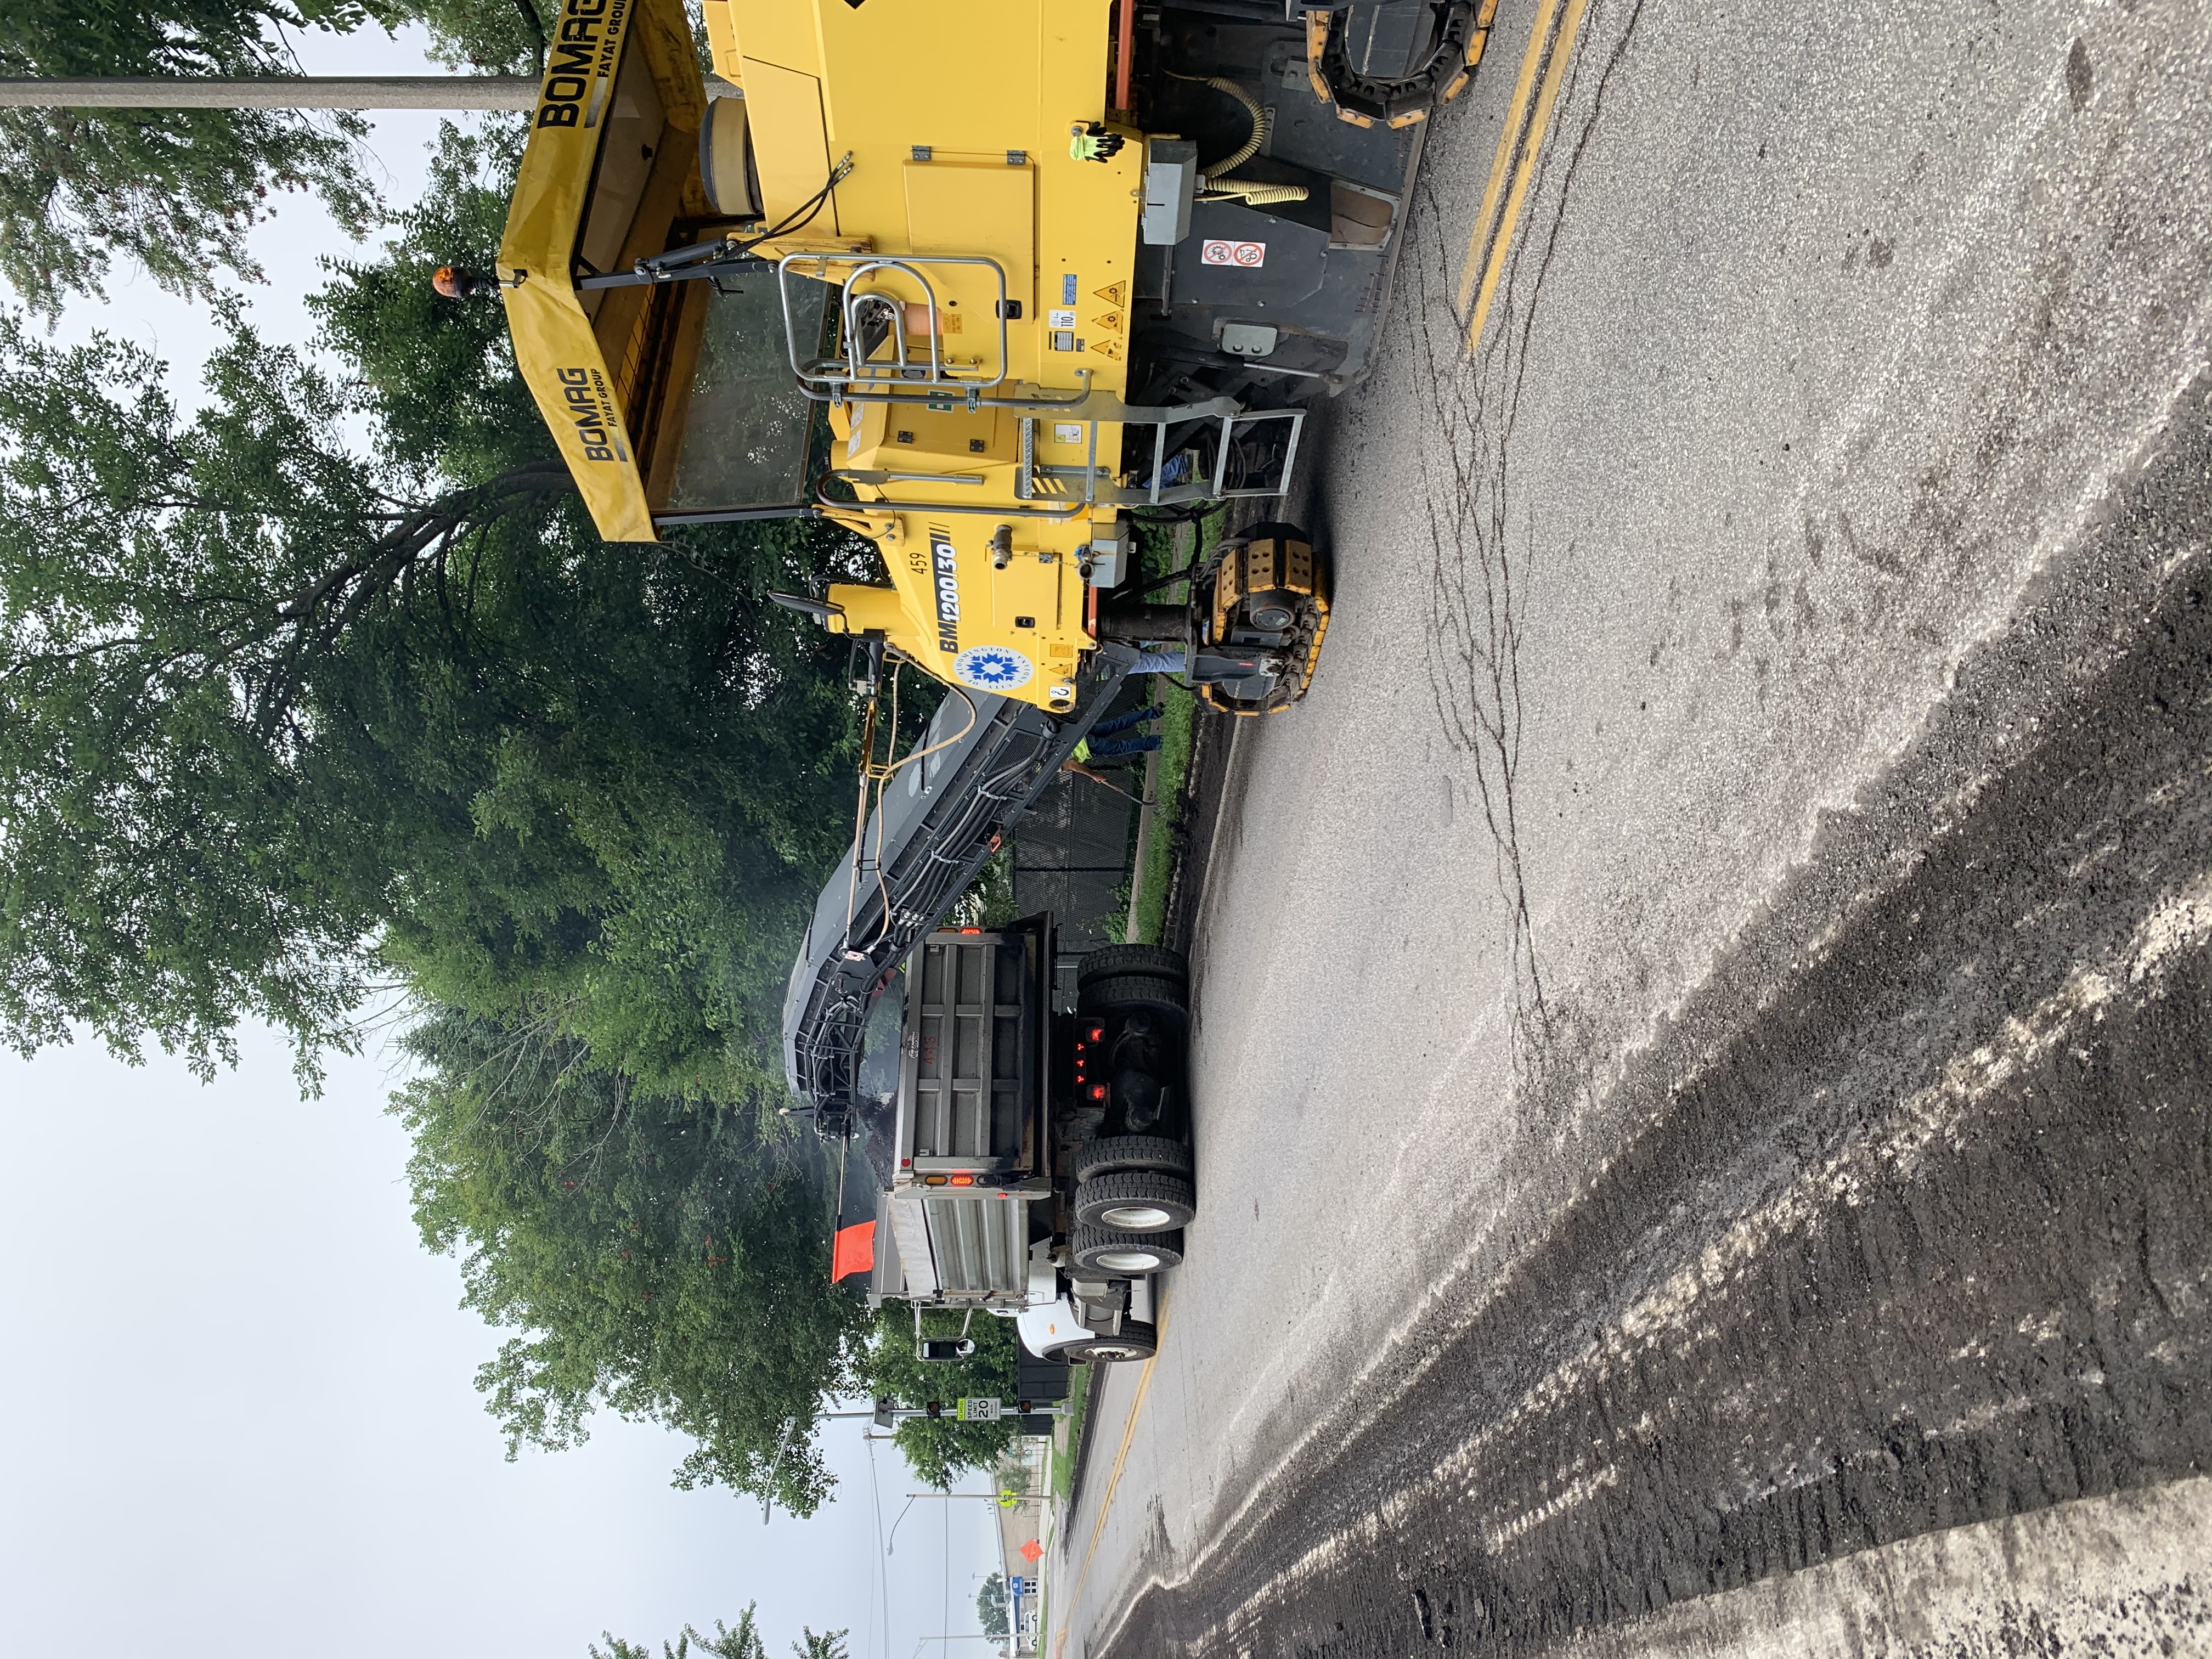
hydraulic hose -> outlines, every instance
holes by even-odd
[[[1272,129],[1272,112],[1257,103],[1243,88],[1232,80],[1218,76],[1204,78],[1203,84],[1233,99],[1244,108],[1252,123],[1248,142],[1227,157],[1200,170],[1200,179],[1207,191],[1216,197],[1237,197],[1251,206],[1305,201],[1310,191],[1304,185],[1266,183],[1232,178],[1234,169],[1252,159],[1264,145]],[[1189,81],[1201,78],[1170,73],[1175,78]]]
[[[1208,179],[1206,183],[1212,195],[1218,197],[1237,197],[1249,205],[1257,206],[1277,203],[1302,202],[1309,198],[1306,185],[1292,184],[1267,184],[1230,179]]]

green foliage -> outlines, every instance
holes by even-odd
[[[1065,1452],[1055,1451],[1051,1465],[1052,1492],[1064,1502],[1072,1500],[1074,1475],[1082,1443],[1082,1430],[1087,1410],[1092,1368],[1087,1364],[1072,1367],[1064,1433]]]
[[[425,23],[433,36],[433,55],[451,64],[480,73],[538,73],[542,69],[547,34],[547,20],[558,16],[558,0],[390,0],[392,15]]]
[[[765,1647],[755,1625],[756,1602],[744,1608],[736,1628],[728,1628],[717,1620],[714,1636],[705,1636],[688,1624],[673,1644],[663,1643],[663,1659],[688,1659],[693,1650],[720,1659],[765,1659]],[[649,1647],[603,1632],[607,1646],[603,1650],[598,1644],[586,1644],[592,1659],[654,1659]]]
[[[1175,854],[1198,715],[1196,696],[1167,675],[1153,676],[1151,699],[1164,709],[1158,729],[1163,741],[1154,776],[1155,822],[1142,866],[1132,872],[1135,902],[1118,929],[1139,942],[1158,943],[1164,926],[1167,898],[1175,870]],[[1194,527],[1140,524],[1138,532],[1140,568],[1151,577],[1201,562],[1224,531],[1226,514],[1219,509],[1206,514]],[[1187,595],[1186,584],[1171,584],[1158,596],[1160,603],[1176,603]]]
[[[220,269],[252,280],[262,274],[244,246],[247,230],[270,213],[270,191],[314,190],[341,223],[358,233],[375,218],[375,195],[359,164],[356,145],[368,125],[355,114],[212,110],[0,109],[0,274],[34,310],[52,315],[68,290],[99,292],[116,255],[137,262],[166,289],[212,298]],[[0,37],[0,76],[231,76],[296,72],[289,53],[273,39],[280,27],[351,30],[370,15],[357,0],[18,0]]]
[[[718,1620],[714,1636],[709,1638],[688,1625],[674,1644],[663,1643],[663,1659],[687,1659],[694,1650],[721,1659],[765,1659],[765,1646],[755,1626],[755,1603],[745,1609],[736,1629],[726,1629]],[[848,1629],[821,1633],[803,1626],[804,1640],[792,1644],[798,1659],[849,1659],[846,1643]],[[648,1647],[605,1633],[605,1649],[589,1644],[590,1659],[653,1659]]]
[[[416,1138],[414,1197],[426,1241],[462,1257],[469,1304],[516,1335],[479,1376],[512,1446],[573,1444],[600,1407],[663,1422],[694,1442],[678,1483],[724,1482],[809,1513],[830,1480],[807,1440],[823,1391],[849,1382],[860,1304],[826,1280],[828,1221],[819,1169],[798,1145],[763,1132],[763,1102],[782,1097],[774,1048],[782,982],[806,909],[849,822],[854,714],[841,648],[762,596],[853,568],[856,544],[820,526],[729,526],[647,546],[607,545],[593,534],[514,367],[499,307],[434,302],[422,277],[434,263],[487,259],[503,219],[518,134],[504,125],[476,140],[447,129],[426,198],[380,257],[331,267],[319,358],[266,344],[228,307],[199,410],[180,409],[148,353],[108,337],[64,349],[0,316],[0,363],[14,396],[0,439],[0,1038],[23,1053],[85,1029],[131,1059],[149,1035],[210,1075],[246,1018],[289,1031],[308,1081],[320,1051],[355,1045],[361,1001],[380,982],[420,1017],[406,1040],[422,1070],[397,1103]],[[684,1644],[737,1652],[744,1623]]]
[[[383,218],[359,145],[369,126],[358,114],[262,110],[0,109],[0,275],[35,313],[53,316],[69,293],[100,293],[117,258],[138,264],[167,290],[211,300],[223,292],[224,273],[253,282],[264,274],[245,244],[251,228],[270,216],[276,195],[311,190],[356,235]],[[286,32],[426,23],[439,58],[477,72],[537,72],[544,34],[537,0],[17,0],[0,35],[0,77],[221,76],[297,73]]]
[[[1012,859],[1013,848],[1010,844],[987,859],[974,881],[948,912],[946,925],[990,927],[1008,926],[1019,918],[1014,892]]]
[[[848,814],[852,710],[839,656],[811,626],[759,599],[850,556],[817,526],[741,527],[647,548],[599,543],[515,383],[495,309],[417,303],[425,246],[493,234],[504,183],[451,134],[429,200],[384,261],[343,269],[322,303],[333,349],[362,372],[348,383],[229,319],[233,343],[210,362],[207,410],[184,416],[145,352],[111,339],[62,349],[0,319],[0,361],[15,395],[0,451],[0,820],[7,841],[7,903],[0,916],[0,1036],[26,1051],[84,1024],[126,1054],[149,1032],[204,1070],[227,1054],[231,1025],[259,1016],[293,1033],[302,1056],[350,1041],[350,1012],[374,969],[359,945],[372,937],[419,992],[489,1018],[554,1022],[647,1087],[732,1098],[772,1081],[769,1036],[793,935]],[[441,442],[439,410],[464,411]]]
[[[157,365],[137,349],[111,341],[57,350],[0,319],[0,362],[14,390],[15,415],[0,440],[1,800],[4,800],[8,894],[0,924],[0,1010],[8,1039],[24,1052],[84,1022],[125,1054],[147,1030],[207,1068],[239,1017],[257,1012],[294,1033],[303,1046],[343,1040],[362,969],[351,946],[374,921],[375,882],[353,864],[330,807],[302,767],[301,669],[364,599],[386,591],[430,550],[434,527],[395,524],[367,479],[329,454],[341,404],[335,389],[296,359],[243,334],[210,365],[219,409],[185,422],[161,392]],[[458,529],[473,516],[465,505],[446,520]]]
[[[818,1504],[829,1479],[805,1439],[823,1391],[845,1380],[858,1304],[829,1285],[821,1172],[761,1130],[763,1101],[782,1098],[774,1043],[783,979],[807,908],[850,818],[854,712],[839,649],[761,593],[806,585],[852,557],[849,544],[814,526],[730,527],[653,546],[607,545],[592,534],[508,357],[498,308],[424,303],[422,268],[495,236],[513,154],[447,134],[430,196],[383,258],[337,268],[319,305],[328,360],[268,346],[231,310],[200,411],[181,411],[148,354],[111,338],[64,349],[0,318],[0,365],[15,394],[0,459],[0,1037],[23,1053],[87,1029],[128,1058],[149,1035],[210,1075],[249,1017],[288,1030],[310,1080],[319,1051],[356,1042],[357,1006],[380,981],[423,1016],[408,1040],[423,1068],[399,1103],[417,1138],[415,1199],[427,1239],[464,1257],[470,1304],[520,1330],[481,1378],[513,1443],[570,1444],[598,1407],[662,1421],[696,1442],[680,1478],[764,1491],[800,1514]]]
[[[494,1324],[522,1329],[478,1375],[510,1443],[560,1449],[582,1441],[591,1412],[602,1406],[669,1425],[694,1440],[677,1484],[716,1482],[769,1496],[797,1515],[812,1512],[831,1480],[810,1438],[823,1391],[842,1377],[845,1353],[866,1323],[858,1300],[828,1280],[828,1222],[812,1140],[768,1141],[750,1113],[653,1093],[591,1063],[583,1045],[542,1028],[495,1025],[448,1012],[423,1022],[403,1039],[423,1069],[395,1104],[416,1140],[409,1176],[424,1243],[463,1261],[466,1304]]]
[[[980,1629],[987,1635],[1003,1637],[1010,1632],[1010,1600],[1006,1581],[1002,1572],[994,1571],[978,1591],[976,1608]]]
[[[535,403],[517,374],[503,307],[495,303],[456,303],[436,295],[427,276],[441,264],[489,270],[494,263],[507,216],[509,191],[528,131],[523,116],[488,119],[481,131],[467,132],[443,123],[423,200],[398,221],[379,258],[325,263],[334,280],[307,302],[324,330],[325,343],[354,378],[354,392],[379,438],[379,462],[419,488],[470,483],[551,454]]]
[[[910,1467],[927,1484],[946,1488],[964,1470],[989,1470],[1016,1437],[1012,1421],[961,1423],[949,1414],[959,1397],[1014,1398],[1018,1388],[1018,1349],[1012,1322],[980,1314],[971,1321],[947,1310],[923,1310],[921,1328],[927,1335],[945,1337],[958,1335],[963,1324],[977,1351],[966,1360],[927,1363],[917,1358],[913,1309],[905,1303],[889,1302],[877,1311],[872,1340],[858,1359],[858,1376],[871,1397],[890,1396],[906,1407],[919,1408],[935,1400],[945,1403],[949,1415],[940,1419],[908,1419],[898,1424],[895,1439]]]
[[[1177,831],[1185,803],[1182,798],[1192,755],[1198,706],[1196,696],[1165,675],[1153,677],[1152,698],[1164,710],[1158,726],[1162,740],[1154,780],[1155,818],[1142,866],[1132,872],[1136,886],[1134,941],[1158,944],[1164,929],[1168,894],[1175,873]]]

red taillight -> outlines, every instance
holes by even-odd
[[[956,1187],[969,1187],[975,1184],[975,1176],[968,1174],[954,1174],[950,1178],[950,1185]]]
[[[980,927],[963,927],[958,930],[962,935],[980,935],[982,931]]]
[[[1096,1083],[1090,1085],[1087,1092],[1090,1098],[1093,1100],[1104,1100],[1108,1095],[1108,1086],[1102,1083]]]
[[[903,1158],[901,1161],[901,1168],[911,1168],[913,1162],[912,1158]]]
[[[1094,1042],[1103,1041],[1104,1027],[1101,1025],[1092,1025],[1088,1034],[1088,1041]]]

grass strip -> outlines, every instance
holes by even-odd
[[[1142,866],[1131,873],[1136,896],[1133,942],[1159,944],[1164,926],[1166,902],[1174,872],[1174,851],[1192,750],[1197,701],[1194,694],[1164,676],[1155,676],[1155,699],[1164,711],[1158,728],[1163,740],[1157,777],[1155,818]],[[1174,567],[1173,543],[1164,526],[1146,526],[1139,531],[1140,566],[1149,574],[1163,574]],[[1194,526],[1194,549],[1188,562],[1190,568],[1205,563],[1226,527],[1226,508],[1217,508]],[[1179,602],[1188,591],[1184,584],[1173,584],[1160,597],[1164,603]]]
[[[1156,944],[1160,941],[1174,866],[1175,830],[1192,753],[1196,700],[1191,693],[1161,676],[1153,680],[1163,714],[1158,726],[1162,738],[1156,782],[1155,817],[1141,868],[1136,871],[1135,928],[1133,942]]]
[[[1083,1423],[1086,1415],[1091,1371],[1090,1365],[1071,1366],[1066,1455],[1054,1457],[1052,1489],[1062,1502],[1071,1500],[1078,1457],[1080,1451]]]

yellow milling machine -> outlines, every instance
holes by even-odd
[[[441,271],[441,291],[503,296],[519,363],[603,537],[648,542],[682,525],[803,514],[829,518],[878,548],[886,580],[782,601],[945,682],[1073,715],[1103,641],[1144,642],[1180,653],[1186,678],[1216,708],[1249,714],[1287,708],[1310,684],[1328,617],[1326,569],[1306,534],[1285,524],[1253,526],[1193,571],[1186,605],[1144,604],[1133,529],[1287,490],[1310,403],[1361,378],[1376,343],[1427,114],[1468,83],[1496,0],[1286,7],[1279,0],[702,0],[712,70],[705,73],[681,0],[562,0],[495,274]]]

